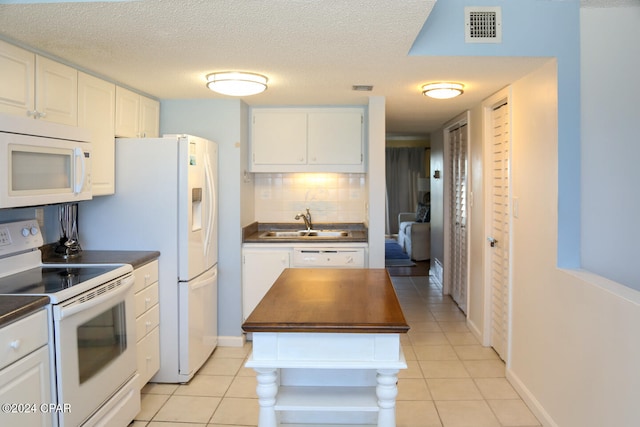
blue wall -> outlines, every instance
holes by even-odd
[[[433,10],[414,43],[409,54],[419,56],[501,56],[556,57],[558,66],[558,175],[558,222],[558,264],[563,267],[580,267],[580,182],[581,176],[580,155],[580,5],[578,0],[556,1],[530,0],[491,0],[487,1],[439,0]],[[464,30],[464,6],[500,6],[502,14],[502,43],[465,43]]]

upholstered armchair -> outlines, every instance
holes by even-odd
[[[420,207],[417,213],[411,212],[399,213],[398,218],[399,229],[398,236],[398,243],[409,256],[413,260],[418,261],[422,261],[430,259],[430,234],[429,211],[427,206],[426,213],[422,213]],[[418,219],[422,222],[417,221]]]

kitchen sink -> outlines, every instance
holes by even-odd
[[[329,237],[333,238],[342,237],[349,237],[351,232],[343,230],[296,230],[270,230],[264,232],[259,236],[262,238],[300,238]]]
[[[300,237],[306,235],[307,231],[267,231],[262,234],[261,237],[278,237],[287,238]]]
[[[347,231],[332,231],[328,230],[316,231],[313,230],[308,232],[307,236],[312,237],[345,237],[349,236],[349,232]]]

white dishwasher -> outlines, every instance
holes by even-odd
[[[330,247],[315,248],[309,247],[299,248],[293,247],[293,254],[292,267],[297,268],[319,268],[323,267],[332,268],[365,268],[365,248],[328,248]]]

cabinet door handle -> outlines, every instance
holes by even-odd
[[[18,350],[20,348],[21,342],[19,339],[17,339],[10,342],[9,347],[14,350]]]

